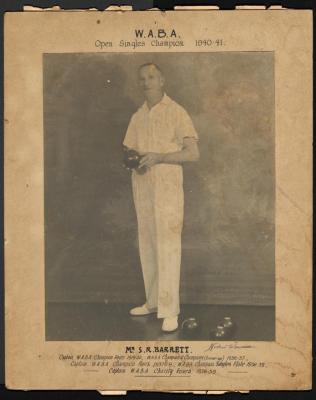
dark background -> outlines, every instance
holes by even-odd
[[[45,203],[46,279],[46,300],[50,302],[68,301],[118,303],[138,303],[144,300],[142,277],[138,254],[136,220],[131,191],[130,176],[122,167],[122,143],[130,117],[144,100],[137,84],[137,67],[145,62],[154,61],[161,67],[166,77],[166,92],[189,111],[200,138],[200,161],[184,168],[185,210],[181,286],[181,299],[183,303],[273,305],[274,301],[274,100],[273,52],[216,53],[100,54],[45,54],[43,58],[44,72]]]

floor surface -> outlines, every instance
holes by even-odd
[[[229,316],[235,324],[236,328],[234,333],[229,340],[248,341],[273,341],[275,336],[275,307],[265,306],[189,305],[182,305],[179,320],[179,329],[175,332],[166,334],[161,331],[162,320],[157,319],[155,314],[143,317],[133,317],[129,316],[129,310],[133,305],[122,304],[80,303],[47,303],[46,308],[46,341],[70,341],[137,340],[182,340],[205,341],[212,340],[211,332],[220,322],[224,317]],[[198,328],[191,332],[180,328],[183,321],[193,316],[198,323]]]

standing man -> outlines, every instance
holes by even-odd
[[[131,118],[123,144],[129,149],[137,150],[142,156],[140,167],[132,171],[132,186],[138,224],[139,249],[146,294],[146,303],[129,311],[132,316],[146,315],[157,311],[157,318],[163,318],[162,331],[169,332],[176,330],[178,326],[180,269],[181,259],[181,237],[183,221],[183,188],[182,163],[199,160],[199,152],[197,142],[198,137],[190,117],[184,109],[164,93],[164,78],[160,69],[155,63],[143,64],[139,69],[139,83],[144,92],[146,101]]]

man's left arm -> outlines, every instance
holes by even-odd
[[[199,153],[198,144],[196,138],[190,137],[185,137],[183,140],[183,147],[180,151],[168,153],[146,153],[142,158],[140,164],[140,168],[144,166],[150,167],[156,164],[162,163],[169,164],[180,164],[186,162],[191,162],[198,161],[199,157]]]

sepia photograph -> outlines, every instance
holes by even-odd
[[[275,341],[275,137],[274,109],[275,105],[274,52],[266,51],[147,53],[43,53],[44,201],[45,251],[45,336],[47,341],[157,340],[220,341]]]

